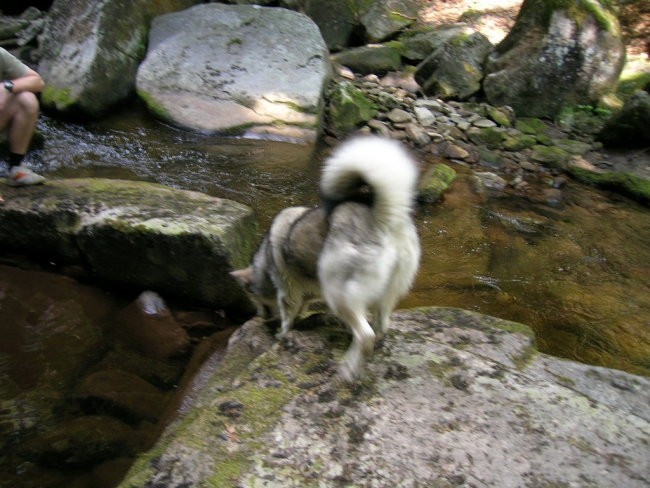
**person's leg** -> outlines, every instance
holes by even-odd
[[[10,118],[8,135],[10,152],[14,154],[24,156],[27,152],[37,124],[39,113],[39,103],[35,94],[30,92],[23,92],[11,97],[9,104]]]
[[[0,114],[0,128],[7,128],[10,155],[9,160],[10,167],[7,182],[13,186],[21,186],[38,184],[44,181],[43,177],[22,166],[23,161],[32,139],[39,116],[39,104],[36,95],[30,92],[23,92],[10,97],[5,108]]]

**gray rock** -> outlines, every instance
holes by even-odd
[[[557,115],[564,105],[591,104],[614,87],[624,64],[625,50],[616,16],[600,3],[579,4],[575,9],[554,9],[554,5],[534,0],[525,3],[512,30],[488,58],[485,69],[486,76],[482,86],[491,105],[510,105],[518,116],[551,117]]]
[[[364,74],[383,74],[398,69],[401,64],[401,57],[397,49],[393,46],[380,44],[372,44],[342,51],[333,55],[332,60],[345,66],[357,73]]]
[[[371,42],[379,42],[384,40],[411,24],[417,19],[419,6],[418,0],[374,0],[371,6],[361,17],[361,23],[365,27],[367,39]]]
[[[120,487],[155,485],[163,479],[165,486],[201,486],[209,482],[215,486],[310,486],[315,478],[321,486],[448,486],[466,483],[487,486],[513,487],[533,485],[646,487],[650,480],[647,468],[650,448],[645,441],[650,435],[650,383],[647,378],[552,358],[534,351],[532,332],[522,325],[456,309],[428,308],[394,313],[392,329],[367,366],[366,378],[352,387],[340,381],[333,366],[350,341],[338,324],[327,317],[307,319],[281,343],[274,342],[267,327],[258,319],[246,323],[232,341],[219,374],[213,375],[186,416],[173,423],[151,451],[141,457]],[[241,415],[235,418],[218,408],[227,401],[241,406]]]
[[[197,3],[195,0],[172,0],[165,2],[152,2],[143,0],[127,3],[117,0],[55,0],[49,10],[41,44],[42,55],[38,70],[46,82],[46,87],[42,95],[42,104],[47,108],[62,112],[83,112],[92,116],[100,115],[132,93],[135,87],[136,70],[145,53],[150,19],[157,15],[184,8]]]
[[[439,96],[443,98],[454,98],[465,99],[480,90],[483,77],[483,63],[493,47],[490,41],[483,34],[476,32],[469,35],[462,32],[441,45],[432,54],[419,64],[415,73],[415,79],[420,85],[425,93]]]
[[[317,137],[322,116],[323,92],[331,71],[327,48],[315,23],[304,14],[284,9],[253,6],[237,6],[212,3],[195,6],[184,11],[157,17],[152,24],[147,55],[137,71],[137,92],[156,115],[178,126],[208,132],[254,132],[312,141]]]
[[[308,0],[304,2],[304,12],[317,24],[324,39],[329,49],[335,51],[347,47],[351,36],[358,23],[357,9],[354,1],[346,0],[330,0],[326,2],[319,0]]]
[[[211,197],[201,193],[173,189],[151,183],[95,179],[52,180],[39,187],[2,190],[7,201],[0,209],[0,249],[34,254],[58,263],[83,264],[97,279],[137,288],[155,290],[159,293],[227,307],[247,303],[244,293],[229,275],[230,270],[248,265],[256,244],[256,222],[251,209],[233,201]]]

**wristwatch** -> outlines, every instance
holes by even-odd
[[[4,88],[9,92],[12,93],[14,88],[14,82],[10,80],[4,80],[3,83]]]

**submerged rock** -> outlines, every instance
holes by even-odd
[[[268,327],[257,319],[247,322],[233,337],[220,371],[202,390],[186,416],[173,423],[152,451],[140,457],[120,487],[145,486],[161,483],[168,487],[211,485],[307,487],[317,478],[320,486],[447,486],[470,480],[486,486],[522,486],[530,484],[644,487],[648,482],[647,464],[650,448],[645,440],[650,434],[649,379],[620,372],[557,359],[536,352],[532,335],[526,326],[456,309],[426,308],[394,313],[393,327],[368,364],[365,379],[356,385],[342,383],[335,367],[350,341],[342,326],[326,316],[306,319],[282,342],[275,342]]]

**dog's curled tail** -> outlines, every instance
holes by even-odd
[[[405,215],[411,212],[419,174],[418,166],[402,144],[393,140],[372,136],[354,138],[339,146],[325,162],[321,180],[321,194],[327,206],[331,207],[343,202],[356,199],[359,195],[360,189],[365,185],[371,188],[373,211],[379,221],[389,225],[395,220],[402,221]]]

